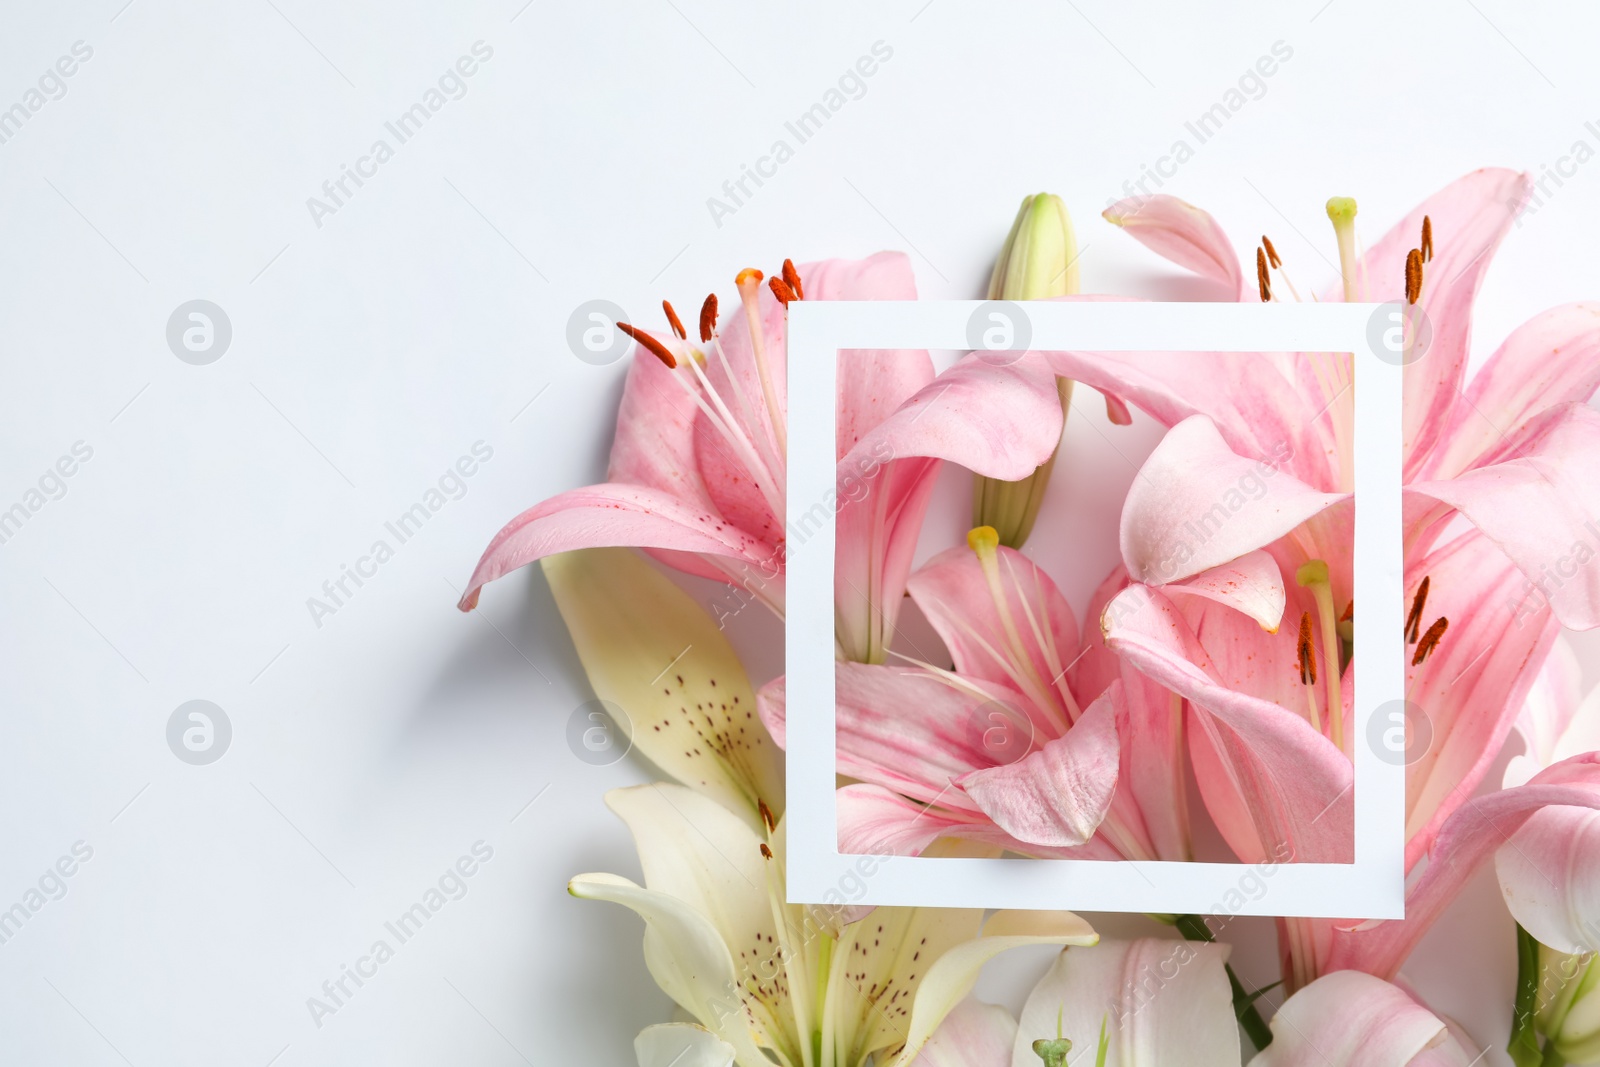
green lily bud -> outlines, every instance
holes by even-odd
[[[1042,192],[1024,199],[996,263],[987,294],[990,300],[1020,300],[1043,299],[1079,292],[1077,248],[1071,219],[1060,197]],[[1052,472],[1056,452],[1029,477],[1013,482],[977,476],[974,489],[973,526],[994,526],[1002,544],[1019,549],[1030,534]],[[1061,378],[1057,383],[1064,417],[1070,404],[1072,380]]]
[[[1539,945],[1540,979],[1536,1004],[1537,1029],[1546,1037],[1547,1045],[1562,1057],[1561,1062],[1573,1065],[1600,1065],[1600,958],[1593,954],[1570,955]],[[1546,1052],[1546,1062],[1552,1062]]]

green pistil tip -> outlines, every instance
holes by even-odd
[[[1325,561],[1318,559],[1313,559],[1302,565],[1296,572],[1296,582],[1303,587],[1313,585],[1326,585],[1329,581],[1329,570]]]
[[[1352,222],[1357,213],[1357,204],[1353,198],[1345,197],[1332,197],[1327,201],[1326,210],[1329,218],[1336,226]]]

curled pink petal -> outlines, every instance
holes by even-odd
[[[1168,260],[1227,286],[1231,299],[1242,299],[1247,291],[1239,259],[1226,235],[1210,214],[1176,197],[1164,194],[1128,197],[1103,211],[1104,217]]]

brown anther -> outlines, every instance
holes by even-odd
[[[670,369],[676,368],[677,361],[673,354],[659,341],[645,331],[639,330],[626,323],[618,322],[617,327],[655,355]]]
[[[1433,236],[1430,216],[1425,215],[1422,224],[1420,251],[1424,262],[1430,262],[1433,257]]]
[[[1342,622],[1347,621],[1351,621],[1353,617],[1353,599],[1347,605],[1343,613],[1340,617],[1338,621]]]
[[[1418,640],[1420,629],[1420,620],[1424,610],[1430,587],[1430,577],[1425,575],[1419,585],[1405,624],[1404,637],[1408,643],[1415,644]]]
[[[679,317],[669,301],[663,300],[662,305],[672,331],[679,339],[686,340],[687,334]]]
[[[1281,268],[1281,259],[1278,255],[1272,243],[1268,237],[1264,235],[1262,237],[1262,244],[1272,267],[1275,269]]]
[[[707,297],[700,310],[699,329],[701,343],[709,343],[715,331],[718,311],[718,302],[715,293],[710,293]]]
[[[786,258],[783,264],[782,271],[783,279],[795,295],[796,299],[804,299],[803,288],[800,277],[791,259]]]
[[[1420,666],[1438,645],[1448,626],[1448,619],[1442,616],[1433,622],[1421,638],[1413,655],[1411,662],[1411,666]]]
[[[773,276],[768,279],[769,287],[775,296],[785,308],[792,301],[796,300],[797,296],[789,285],[781,277]]]
[[[1303,612],[1300,623],[1297,647],[1301,681],[1303,685],[1313,685],[1317,681],[1315,652],[1312,640],[1312,626],[1310,612]]]
[[[769,834],[775,831],[776,827],[776,821],[770,809],[764,800],[758,799],[758,806],[760,815]]]
[[[759,844],[761,853],[765,859],[770,860],[774,858],[773,853],[767,844],[764,842]]]
[[[1421,252],[1415,248],[1407,253],[1405,265],[1405,287],[1407,304],[1415,305],[1420,297],[1423,280],[1423,257]]]
[[[1266,253],[1258,247],[1256,255],[1258,280],[1261,302],[1271,302],[1271,292]]]

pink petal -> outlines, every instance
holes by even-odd
[[[1277,540],[1304,521],[1345,498],[1338,494],[1322,493],[1264,462],[1248,460],[1232,452],[1210,419],[1196,415],[1171,428],[1146,461],[1131,486],[1122,512],[1120,540],[1124,562],[1132,579],[1156,585],[1176,581],[1236,559]]]
[[[978,355],[968,356],[939,375],[896,410],[889,418],[864,435],[840,467],[874,457],[880,460],[918,456],[948,460],[988,477],[1016,480],[1028,476],[1052,454],[1060,440],[1062,415],[1054,373],[1041,357],[1029,353],[1009,365],[999,366]]]
[[[846,854],[916,856],[942,835],[969,825],[968,821],[952,817],[938,808],[910,801],[892,790],[879,785],[857,783],[836,789],[839,851]]]
[[[1359,276],[1366,281],[1362,298],[1373,302],[1400,301],[1405,295],[1405,262],[1408,251],[1419,246],[1423,216],[1431,218],[1435,254],[1424,270],[1421,305],[1432,327],[1432,342],[1424,354],[1404,367],[1404,440],[1407,480],[1415,479],[1446,432],[1464,375],[1469,348],[1472,305],[1493,253],[1510,228],[1530,187],[1527,176],[1507,169],[1484,169],[1472,172],[1434,194],[1404,218],[1363,256]],[[1330,290],[1323,299],[1342,299],[1342,291]]]
[[[1513,917],[1541,943],[1564,953],[1589,953],[1600,951],[1600,811],[1571,807],[1550,807],[1536,813],[1495,852],[1495,864],[1503,896]]]
[[[673,372],[643,346],[636,346],[624,387],[607,473],[607,482],[657,489],[706,510],[713,510],[711,499],[701,478],[695,454],[694,431],[699,412],[695,404],[672,379]]]
[[[1499,848],[1537,812],[1554,804],[1600,810],[1600,753],[1588,753],[1558,764],[1540,773],[1529,784],[1480,796],[1465,804],[1446,821],[1429,852],[1426,867],[1407,892],[1406,918],[1334,930],[1328,970],[1355,969],[1391,979],[1414,947],[1457,894],[1480,863]]]
[[[1247,291],[1239,260],[1230,241],[1210,214],[1186,202],[1166,194],[1130,197],[1114,204],[1102,213],[1105,218],[1166,259],[1226,286],[1232,299],[1243,299]]]
[[[978,808],[951,782],[972,770],[995,766],[1003,757],[1027,748],[1033,728],[1022,696],[998,686],[987,686],[983,695],[953,687],[932,672],[916,668],[843,662],[836,664],[838,774],[883,786],[916,800],[976,812]],[[762,719],[781,747],[785,741],[786,687],[782,677],[760,689],[758,703]],[[1002,745],[985,744],[997,738],[991,712],[1004,716]]]
[[[632,546],[701,553],[723,557],[758,570],[774,559],[776,550],[716,516],[657,489],[604,483],[556,495],[520,514],[497,533],[481,557],[459,606],[471,611],[483,585],[544,556],[581,548]],[[769,582],[769,591],[781,596],[781,577]]]
[[[1466,1067],[1470,1060],[1447,1030],[1446,1024],[1400,988],[1378,978],[1355,971],[1341,971],[1318,978],[1286,1000],[1271,1022],[1273,1042],[1250,1062],[1248,1067],[1399,1067],[1455,1064]]]
[[[1184,766],[1183,740],[1184,712],[1181,698],[1139,671],[1107,646],[1099,624],[1106,607],[1129,583],[1125,569],[1119,564],[1091,597],[1086,615],[1085,648],[1069,672],[1071,689],[1080,702],[1093,702],[1106,693],[1119,707],[1119,716],[1125,719],[1119,785],[1111,811],[1146,855],[1126,858],[1150,858],[1178,862],[1192,859]]]
[[[1285,590],[1279,565],[1269,552],[1258,550],[1164,587],[1169,596],[1191,595],[1205,598],[1232,608],[1255,620],[1262,628],[1270,632],[1277,632],[1284,612]]]
[[[1010,1067],[1017,1023],[1004,1008],[979,1001],[968,996],[940,1023],[938,1028],[912,1061],[910,1067]]]
[[[938,475],[939,461],[913,457],[883,463],[854,452],[839,464],[835,543],[835,634],[843,657],[860,662],[883,662],[892,639],[923,520]],[[804,532],[820,527],[820,517],[812,511],[795,517],[790,524],[798,540]]]
[[[1000,828],[1025,843],[1069,848],[1086,843],[1093,835],[1109,809],[1117,783],[1120,752],[1115,708],[1107,696],[1090,706],[1068,732],[1016,762],[967,773],[956,782]]]
[[[1052,696],[1035,699],[1060,700],[1056,682],[1078,653],[1079,637],[1075,614],[1049,575],[1019,551],[1003,546],[998,549],[998,570],[1009,614],[1026,658],[1019,662],[1011,647],[1004,622],[975,552],[963,546],[947,550],[920,567],[907,582],[907,590],[949,649],[958,673],[1023,689],[1032,682]]]
[[[1600,303],[1571,303],[1548,309],[1515,329],[1485,365],[1472,378],[1461,402],[1454,407],[1449,428],[1429,470],[1429,478],[1449,478],[1485,462],[1494,462],[1493,454],[1501,449],[1507,433],[1550,408],[1588,400],[1600,384]]]
[[[1600,749],[1600,704],[1586,704],[1581,687],[1582,668],[1570,642],[1558,634],[1517,716],[1515,728],[1524,743],[1524,752],[1509,761],[1502,783],[1504,788],[1524,784],[1543,768],[1579,751]],[[1557,755],[1558,748],[1579,710],[1584,705],[1585,716],[1596,732],[1592,744]],[[1600,697],[1599,687],[1590,696]]]
[[[1329,399],[1304,382],[1305,358],[1281,353],[1147,352],[1143,353],[1047,351],[1038,353],[1058,375],[1074,379],[1116,399],[1115,404],[1124,411],[1129,401],[1169,428],[1198,413],[1210,417],[1232,450],[1243,456],[1261,459],[1316,487],[1330,489],[1340,484]],[[1097,301],[1125,298],[1086,294],[1059,299]]]
[[[1418,630],[1425,630],[1439,616],[1449,619],[1449,629],[1422,665],[1408,665],[1407,697],[1423,713],[1430,736],[1407,770],[1407,868],[1425,853],[1445,819],[1474,791],[1494,764],[1555,637],[1557,627],[1547,611],[1535,605],[1522,612],[1524,579],[1487,538],[1471,530],[1408,566],[1408,587],[1412,594],[1424,575],[1430,577],[1430,594]]]
[[[1593,562],[1600,553],[1600,481],[1592,476],[1594,457],[1600,453],[1600,413],[1577,403],[1549,410],[1518,436],[1511,459],[1475,469],[1452,480],[1408,485],[1407,493],[1436,500],[1457,509],[1510,557],[1526,576],[1525,591],[1548,604],[1562,624],[1575,630],[1600,627],[1600,567]]]
[[[1245,862],[1293,860],[1303,862],[1350,862],[1353,855],[1353,776],[1350,761],[1300,715],[1249,692],[1229,687],[1216,675],[1207,652],[1173,603],[1159,591],[1136,584],[1120,594],[1107,609],[1102,623],[1108,645],[1157,682],[1189,700],[1201,712],[1191,719],[1200,728],[1190,732],[1191,752],[1197,761],[1197,776],[1210,811],[1231,848]]]

